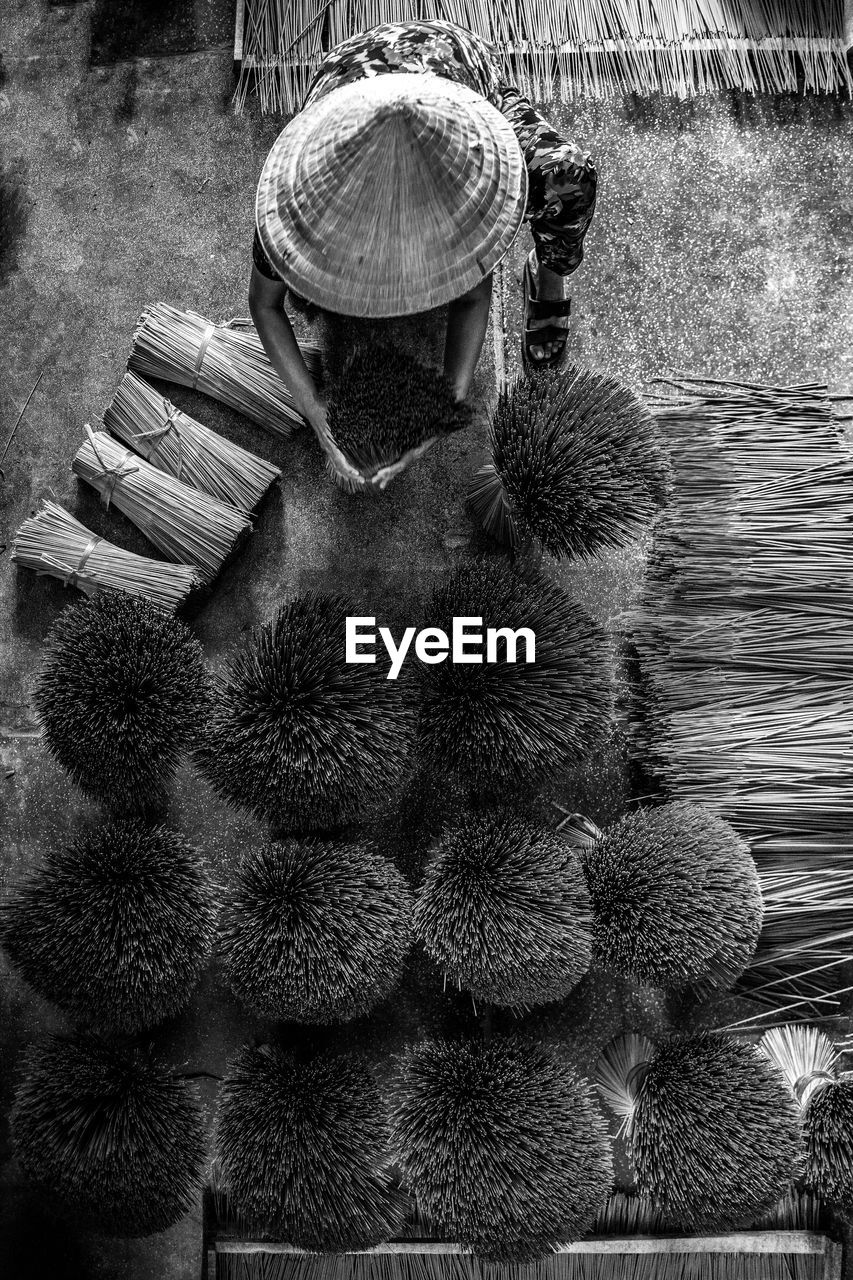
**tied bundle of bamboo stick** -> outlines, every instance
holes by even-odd
[[[146,309],[137,323],[128,368],[143,376],[175,382],[198,390],[226,404],[273,434],[286,438],[304,421],[294,406],[292,397],[270,362],[250,321],[237,319],[218,325],[191,311],[183,311],[160,302]],[[320,374],[320,355],[317,347],[303,346],[302,353],[312,377]]]
[[[848,656],[853,649],[853,459],[844,455],[825,386],[762,386],[680,378],[653,399],[659,423],[669,442],[675,474],[674,493],[657,530],[643,593],[625,619],[641,668],[643,695],[631,725],[634,749],[671,793],[708,806],[749,840],[755,859],[768,884],[768,913],[758,953],[738,988],[774,1008],[786,1007],[796,1017],[837,1009],[845,988],[841,968],[853,955],[853,882],[837,879],[853,872],[853,847],[849,819],[853,797],[853,683]]]
[[[39,575],[53,576],[91,596],[101,589],[117,591],[145,598],[166,612],[174,612],[201,583],[197,570],[187,565],[157,561],[131,553],[94,534],[59,504],[45,499],[39,510],[23,522],[13,540],[12,561],[33,570]]]
[[[477,0],[442,0],[439,16],[483,37],[497,49],[503,78],[538,101],[610,98],[627,93],[649,96],[660,93],[680,98],[731,89],[754,93],[791,93],[803,89],[823,93],[853,93],[853,82],[846,56],[844,0],[765,0],[760,4],[722,0],[621,0],[576,0],[568,6],[555,3],[496,5]],[[436,18],[436,11],[421,0],[300,0],[295,4],[279,0],[241,0],[240,78],[234,96],[235,110],[241,113],[251,92],[257,94],[262,112],[299,111],[305,92],[328,49],[376,24]]]
[[[142,456],[152,465],[190,486],[246,513],[254,509],[281,472],[277,467],[219,435],[180,410],[142,379],[129,371],[124,377],[103,417],[104,426],[115,436]]]
[[[87,439],[77,452],[72,464],[73,472],[96,489],[107,507],[113,502],[169,560],[194,566],[204,582],[209,584],[236,546],[252,529],[251,523],[244,513],[188,486],[147,463],[104,432],[95,432],[86,424]]]

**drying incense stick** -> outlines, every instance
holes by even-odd
[[[71,470],[98,491],[107,507],[112,503],[136,525],[163,554],[174,561],[195,566],[200,577],[207,583],[213,579],[236,546],[253,528],[245,514],[180,482],[170,475],[152,466],[104,432],[95,432],[86,424],[87,439],[75,455]]]
[[[60,505],[45,499],[39,510],[23,522],[14,539],[11,560],[43,575],[53,576],[91,596],[101,589],[119,591],[143,597],[170,613],[183,604],[192,590],[202,584],[197,571],[188,565],[161,562],[131,553],[95,535]]]
[[[103,416],[104,427],[154,466],[206,494],[247,513],[256,507],[274,481],[281,477],[281,470],[253,453],[238,446],[179,410],[167,399],[132,372],[127,372]]]
[[[645,96],[661,93],[681,98],[733,89],[748,93],[853,93],[853,81],[846,57],[843,0],[766,0],[760,5],[732,5],[725,0],[649,0],[640,7],[635,0],[577,0],[569,6],[550,0],[518,0],[512,5],[485,4],[485,0],[443,0],[437,11],[414,0],[242,0],[244,15],[240,78],[234,97],[236,111],[244,111],[249,94],[254,92],[264,113],[299,111],[310,80],[328,49],[376,24],[439,17],[471,30],[495,45],[503,77],[537,101],[613,98],[629,92]]]
[[[250,321],[237,319],[218,325],[191,311],[182,311],[161,302],[148,307],[137,322],[128,368],[146,377],[175,382],[198,390],[226,404],[273,434],[286,437],[305,421],[295,409],[291,395],[270,362]],[[312,376],[318,376],[320,369],[319,349],[306,345],[301,351]]]
[[[739,1025],[762,1022],[784,1009],[789,1018],[834,1015],[841,1010],[841,997],[850,987],[844,981],[843,969],[853,955],[853,870],[849,866],[832,864],[797,870],[782,865],[759,872],[766,913],[760,947],[737,984],[736,992],[767,1008],[766,1012],[742,1019]]]
[[[597,1217],[594,1228],[594,1236],[646,1236],[665,1233],[667,1224],[665,1216],[649,1198],[632,1193],[615,1191]]]
[[[853,648],[853,459],[843,456],[831,403],[823,385],[766,386],[681,376],[662,383],[652,399],[671,452],[676,479],[670,505],[659,523],[640,602],[625,616],[642,670],[643,698],[631,727],[636,750],[670,793],[707,805],[748,839],[762,877],[767,909],[760,947],[737,989],[765,1007],[746,1024],[786,1010],[793,1017],[833,1015],[846,988],[842,968],[853,955],[853,839],[850,835],[853,686],[848,656]]]
[[[766,1230],[804,1231],[815,1232],[819,1230],[824,1220],[824,1206],[819,1197],[809,1192],[793,1190],[784,1197],[777,1204],[756,1226]]]

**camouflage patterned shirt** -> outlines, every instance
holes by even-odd
[[[498,54],[485,40],[451,23],[435,20],[381,24],[343,41],[326,55],[308,90],[304,105],[308,105],[336,88],[359,79],[389,72],[430,72],[465,85],[499,106],[500,79]]]

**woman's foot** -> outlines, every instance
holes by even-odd
[[[560,363],[565,352],[570,306],[565,277],[538,263],[535,250],[531,250],[525,268],[525,323],[524,342],[525,364],[534,366],[554,366]]]

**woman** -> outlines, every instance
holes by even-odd
[[[589,156],[554,131],[516,89],[503,83],[497,55],[485,41],[449,22],[426,21],[379,25],[340,44],[326,56],[312,82],[301,112],[285,127],[268,156],[258,188],[249,305],[261,341],[302,414],[315,431],[335,470],[357,488],[368,482],[345,459],[329,436],[323,400],[303,361],[283,306],[288,290],[297,306],[304,300],[346,314],[368,316],[411,314],[448,303],[444,371],[459,400],[466,398],[486,333],[493,268],[507,251],[522,220],[530,223],[534,244],[525,267],[524,363],[529,368],[561,363],[565,352],[570,302],[565,281],[582,262],[583,241],[595,207],[596,173]],[[337,195],[332,182],[339,171],[353,192],[353,228],[326,216]],[[380,490],[429,445],[430,441],[369,479]],[[430,171],[434,156],[446,166],[440,175]],[[394,274],[407,276],[405,289],[395,289]],[[383,198],[399,216],[385,220]],[[399,172],[409,177],[385,196]],[[393,134],[383,128],[391,115],[397,127]],[[320,243],[324,218],[332,229]],[[465,135],[470,149],[465,158],[460,140]]]

